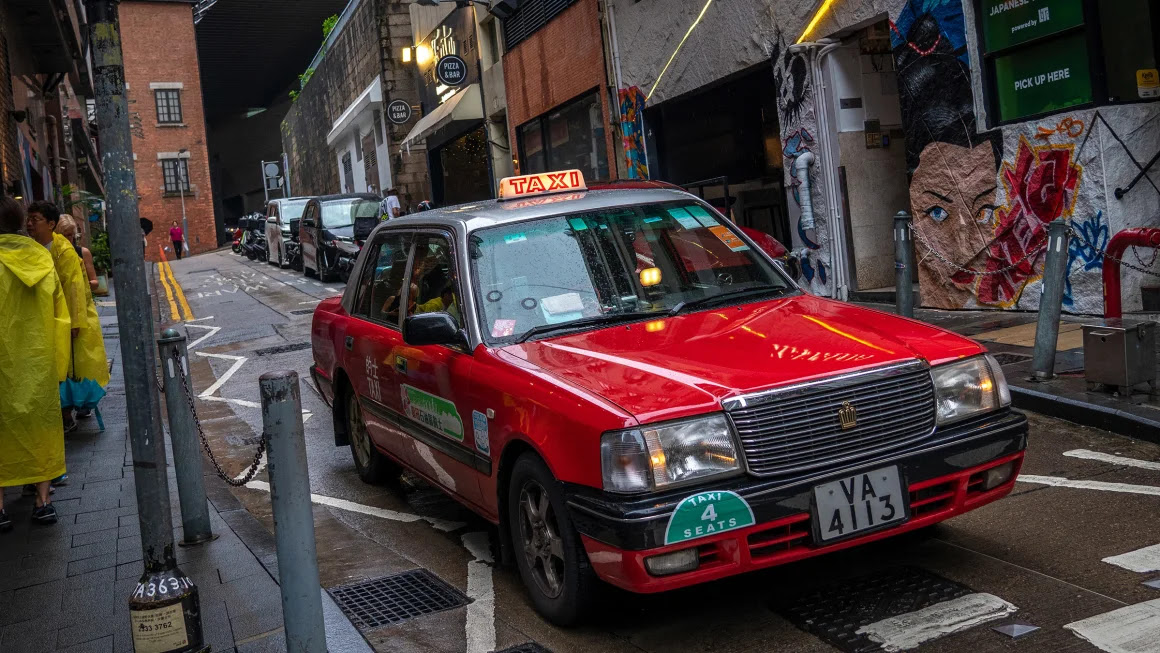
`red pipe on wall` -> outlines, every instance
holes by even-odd
[[[1126,249],[1131,246],[1139,247],[1160,248],[1160,228],[1134,228],[1121,231],[1114,235],[1108,244],[1102,267],[1105,311],[1104,318],[1122,318],[1122,304],[1120,280],[1120,262]]]

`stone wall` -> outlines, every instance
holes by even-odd
[[[9,43],[5,31],[11,24],[8,19],[6,3],[0,3],[0,194],[6,194],[8,185],[22,177],[18,167],[20,161],[16,143],[16,131],[10,113],[13,109],[13,92],[9,62]]]
[[[413,63],[403,63],[401,59],[402,49],[413,45],[410,2],[379,1],[379,17],[380,65],[383,82],[384,104],[389,104],[392,100],[401,99],[414,106],[419,105],[418,81]],[[401,203],[406,208],[412,207],[420,202],[431,198],[426,146],[414,146],[405,152],[397,150],[397,144],[403,141],[414,124],[415,118],[405,125],[396,125],[384,119],[388,134],[388,143],[392,144],[391,165],[394,185],[398,189]]]

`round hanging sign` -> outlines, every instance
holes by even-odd
[[[387,105],[387,117],[390,122],[396,124],[403,124],[409,121],[412,115],[412,109],[409,103],[402,100],[394,100]]]
[[[438,60],[436,67],[436,75],[440,82],[449,86],[458,86],[466,80],[467,74],[467,65],[465,61],[457,55],[447,55]]]

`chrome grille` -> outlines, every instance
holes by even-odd
[[[907,363],[725,401],[725,409],[740,436],[750,473],[760,476],[771,476],[829,467],[852,462],[918,442],[930,436],[935,426],[935,406],[933,385],[928,367],[919,360]],[[838,411],[848,401],[857,411],[857,425],[843,430]]]

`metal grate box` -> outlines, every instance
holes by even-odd
[[[1128,395],[1132,386],[1143,383],[1150,383],[1155,388],[1157,370],[1156,345],[1156,323],[1143,320],[1106,319],[1099,323],[1083,325],[1082,329],[1086,381],[1090,384],[1103,384]]]
[[[471,600],[460,592],[425,569],[417,569],[349,585],[331,588],[328,591],[342,610],[359,629],[368,629],[397,623],[416,617],[448,610],[468,604]]]

